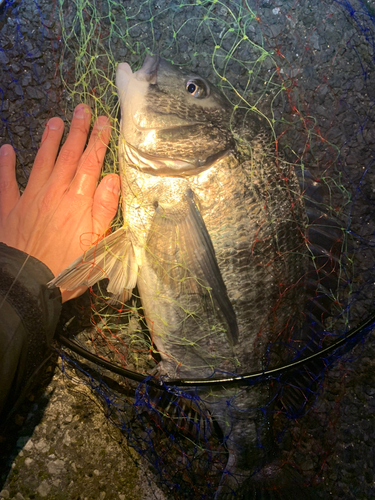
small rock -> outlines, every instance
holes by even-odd
[[[106,495],[106,494],[103,490],[101,493],[100,491],[99,498],[100,500],[104,500],[104,499]]]
[[[2,65],[7,65],[9,63],[9,59],[8,57],[3,50],[0,50],[0,63],[4,64]]]
[[[41,439],[41,440],[35,443],[35,448],[42,453],[45,453],[47,450],[48,452],[49,447],[47,443],[44,439]]]
[[[26,86],[30,84],[32,79],[30,73],[26,73],[22,78],[21,82],[22,86]]]
[[[48,484],[47,480],[43,480],[41,484],[39,486],[36,491],[38,492],[41,497],[43,497],[47,496],[51,488],[52,487]]]
[[[66,463],[62,460],[58,459],[57,460],[49,462],[47,465],[48,471],[51,474],[59,474],[64,470],[65,464]]]
[[[67,446],[69,446],[71,443],[71,438],[69,432],[70,431],[67,431],[64,436],[63,440],[63,444]]]
[[[23,92],[22,88],[20,84],[16,83],[15,89],[15,93],[19,96],[23,96]]]
[[[24,500],[24,499],[23,495],[19,492],[15,495],[14,499],[17,500]]]
[[[132,27],[131,28],[129,31],[129,35],[133,38],[139,38],[141,34],[141,30],[139,26],[140,25],[136,25]]]
[[[30,60],[38,59],[38,58],[42,57],[43,54],[42,53],[38,48],[33,48],[33,49],[26,53],[26,58]]]
[[[20,65],[15,63],[12,63],[11,66],[12,71],[15,73],[19,73],[21,70],[22,69]]]
[[[126,497],[124,496],[126,495],[120,494],[119,495],[119,500],[125,500]]]
[[[2,498],[6,499],[10,497],[10,495],[9,491],[4,489],[4,491],[3,489],[0,493],[0,498]]]
[[[34,87],[28,86],[27,85],[26,90],[27,94],[33,99],[40,100],[38,99],[43,99],[45,96],[45,94],[40,90]]]
[[[99,476],[100,474],[99,470],[96,469],[93,471],[94,475]]]
[[[28,467],[30,467],[34,461],[32,458],[28,457],[25,460],[25,465]]]
[[[52,90],[51,89],[48,93],[49,98],[52,102],[56,102],[57,99],[56,92]]]

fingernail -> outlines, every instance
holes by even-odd
[[[110,177],[107,182],[106,184],[106,188],[117,196],[119,194],[120,190],[120,186],[118,177]]]
[[[52,130],[59,130],[61,126],[61,122],[58,118],[54,117],[49,120],[47,124],[49,129]]]
[[[3,156],[8,156],[10,154],[10,150],[11,146],[6,144],[6,145],[1,146],[0,151],[0,156],[5,157]]]
[[[75,110],[74,112],[74,116],[77,118],[81,119],[85,117],[88,113],[88,109],[87,107],[83,105],[79,105]]]

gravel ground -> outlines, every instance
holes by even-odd
[[[341,184],[351,192],[353,202],[344,210],[351,215],[353,233],[360,235],[356,250],[356,272],[353,284],[358,293],[351,309],[351,322],[354,326],[373,309],[375,203],[374,148],[374,105],[375,99],[374,44],[375,22],[370,2],[321,0],[284,0],[203,2],[213,20],[208,31],[206,23],[197,28],[202,19],[200,8],[177,9],[177,1],[126,2],[126,20],[119,8],[114,8],[120,38],[114,40],[111,48],[117,60],[127,60],[136,65],[141,62],[145,47],[156,48],[164,56],[170,54],[179,64],[188,64],[196,71],[218,83],[212,61],[241,94],[246,91],[249,77],[245,66],[237,61],[261,57],[259,51],[240,45],[232,60],[226,60],[225,54],[233,44],[236,30],[231,13],[238,19],[253,9],[259,24],[250,24],[248,34],[254,42],[272,50],[280,73],[270,80],[273,69],[270,56],[265,58],[256,77],[251,79],[252,101],[262,94],[264,109],[272,107],[277,131],[286,130],[281,142],[291,160],[302,154],[308,141],[310,149],[303,157],[311,169],[329,165],[340,151],[339,161],[332,166]],[[69,381],[62,372],[56,355],[47,365],[41,381],[0,436],[0,498],[29,499],[163,499],[165,494],[156,488],[154,478],[117,429],[108,422],[98,400],[83,386]],[[45,122],[52,116],[69,117],[78,97],[67,92],[61,79],[74,86],[76,65],[89,62],[75,57],[73,38],[67,51],[63,38],[72,33],[79,40],[84,30],[74,16],[77,2],[63,3],[65,28],[72,26],[73,32],[62,30],[56,4],[48,1],[17,0],[0,4],[1,119],[0,140],[13,143],[17,151],[19,182],[24,186]],[[282,442],[284,457],[297,463],[307,481],[314,484],[319,498],[356,500],[375,498],[375,378],[375,339],[372,334],[328,372],[321,397],[309,414],[290,427]],[[106,16],[107,2],[95,2],[102,16]],[[281,95],[277,94],[281,78],[289,90]],[[227,22],[224,36],[218,18]],[[194,26],[186,20],[195,16],[198,20]],[[152,32],[148,20],[155,15]],[[214,45],[220,45],[212,59]],[[189,60],[198,49],[199,56]],[[271,81],[265,90],[264,81]]]

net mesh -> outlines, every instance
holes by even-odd
[[[41,2],[21,1],[4,2],[0,10],[2,78],[0,92],[1,137],[14,145],[17,153],[20,186],[25,186],[42,130],[40,124],[57,114],[69,121],[75,105],[85,101],[93,111],[93,120],[100,115],[110,116],[113,131],[102,175],[118,171],[119,106],[114,82],[117,62],[128,61],[134,71],[140,68],[146,54],[155,53],[214,82],[226,96],[235,110],[248,116],[255,112],[265,118],[269,127],[269,143],[296,172],[304,190],[307,208],[319,215],[312,218],[305,242],[310,244],[315,226],[328,230],[328,259],[309,246],[308,259],[315,272],[306,307],[300,311],[304,326],[273,339],[267,349],[269,360],[276,353],[281,364],[301,359],[341,338],[371,315],[374,303],[374,233],[373,126],[374,12],[368,3],[360,1],[198,1],[185,2],[167,1],[124,2],[109,0]],[[349,357],[341,358],[348,345],[292,372],[253,377],[240,386],[202,388],[198,384],[188,387],[163,381],[159,386],[151,375],[140,384],[67,349],[61,349],[62,368],[68,377],[93,389],[101,401],[109,419],[124,432],[130,444],[154,466],[159,483],[175,498],[212,498],[228,465],[229,451],[236,439],[230,434],[234,421],[256,422],[256,447],[262,450],[248,473],[260,485],[259,473],[270,450],[278,447],[282,463],[293,464],[310,486],[321,481],[334,439],[335,417],[324,402],[313,403],[324,387],[323,375],[327,366],[338,360],[337,377],[345,377]],[[89,318],[90,326],[83,329],[81,319],[67,320],[62,333],[90,353],[117,366],[142,374],[153,373],[161,359],[147,326],[138,292],[121,307],[109,304],[105,280],[91,289],[90,306],[79,317]],[[260,409],[251,399],[241,403],[243,395],[271,389],[269,399]],[[302,396],[301,410],[281,401],[291,387]],[[316,318],[316,303],[329,303],[329,313]],[[274,439],[270,446],[265,430],[273,419]],[[310,427],[325,429],[319,440],[305,430]],[[275,318],[287,315],[280,304],[271,311]],[[122,226],[123,220],[120,209],[113,223],[113,230]],[[343,388],[334,392],[336,401],[345,398]],[[289,422],[306,413],[304,424]],[[224,378],[234,374],[222,370],[215,374]],[[231,483],[228,492],[235,497],[236,486]],[[227,409],[216,412],[220,417],[212,417],[223,402]],[[324,277],[330,275],[328,291]],[[318,181],[318,188],[313,188],[311,180]],[[360,336],[370,330],[370,323]]]

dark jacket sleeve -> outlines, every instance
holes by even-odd
[[[14,405],[25,393],[30,381],[48,356],[50,347],[61,310],[61,295],[59,289],[48,289],[45,284],[55,277],[45,264],[23,252],[0,243],[0,422],[6,418]]]

